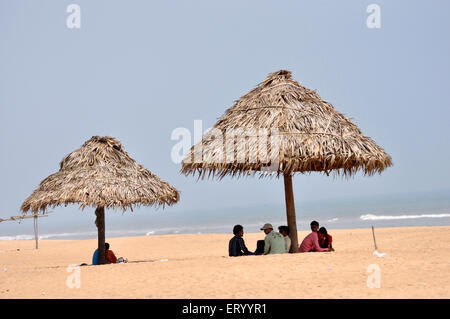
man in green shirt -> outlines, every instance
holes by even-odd
[[[270,224],[266,224],[260,229],[263,230],[266,235],[265,239],[264,240],[264,255],[269,254],[279,254],[286,253],[285,242],[284,236],[277,232],[273,232],[273,226]]]

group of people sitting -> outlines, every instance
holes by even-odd
[[[258,240],[255,252],[250,252],[246,246],[243,238],[244,234],[244,230],[242,225],[235,225],[233,229],[234,237],[229,242],[229,256],[260,255],[289,253],[291,250],[291,240],[289,236],[289,230],[288,226],[279,226],[278,228],[279,232],[275,232],[272,225],[267,223],[261,229],[266,235],[264,240]],[[312,221],[310,225],[311,227],[311,233],[305,237],[299,247],[294,247],[300,252],[313,252],[334,251],[332,244],[332,236],[328,234],[326,228],[324,227],[319,228],[319,223],[316,221]]]
[[[229,242],[229,256],[257,255],[276,254],[289,253],[291,250],[291,240],[289,236],[289,226],[278,226],[279,232],[275,232],[272,225],[267,222],[261,229],[266,235],[264,240],[258,240],[255,252],[250,252],[247,248],[243,239],[244,233],[244,229],[242,225],[235,225],[233,229],[234,236]],[[313,220],[310,225],[311,227],[311,233],[305,237],[298,248],[298,252],[313,252],[334,251],[332,244],[332,236],[328,234],[325,227],[319,228],[319,223]],[[129,260],[122,257],[117,258],[111,249],[109,243],[105,243],[105,258],[108,263],[125,263]],[[98,249],[96,249],[93,255],[92,265],[98,265]]]

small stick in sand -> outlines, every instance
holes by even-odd
[[[375,235],[374,228],[372,225],[372,231],[374,243],[375,249],[375,251],[377,251],[377,247]]]
[[[374,241],[375,251],[372,253],[378,257],[383,258],[381,257],[386,257],[389,256],[385,253],[379,253],[377,249],[376,239],[375,236],[374,228],[372,225],[372,232]]]

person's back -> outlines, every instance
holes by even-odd
[[[308,235],[305,237],[300,246],[298,250],[298,252],[319,252],[328,251],[328,249],[326,248],[321,248],[319,244],[319,242],[318,233],[313,231]]]
[[[284,236],[279,233],[272,230],[271,232],[267,234],[264,240],[265,244],[264,245],[264,254],[279,254],[286,253],[286,243],[284,237]]]
[[[264,253],[264,247],[265,243],[264,240],[258,240],[257,243],[257,247],[254,253],[256,255],[263,255]]]
[[[284,236],[285,244],[285,248],[287,253],[291,252],[290,251],[291,245],[291,240],[289,236]]]
[[[94,252],[92,262],[93,265],[98,265],[98,250],[97,248]]]

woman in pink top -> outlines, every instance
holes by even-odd
[[[321,237],[325,236],[325,235],[319,232],[312,232],[307,236],[305,237],[300,246],[298,250],[298,252],[319,252],[330,251],[334,251],[334,249],[332,248],[321,248],[319,244],[319,237]]]

